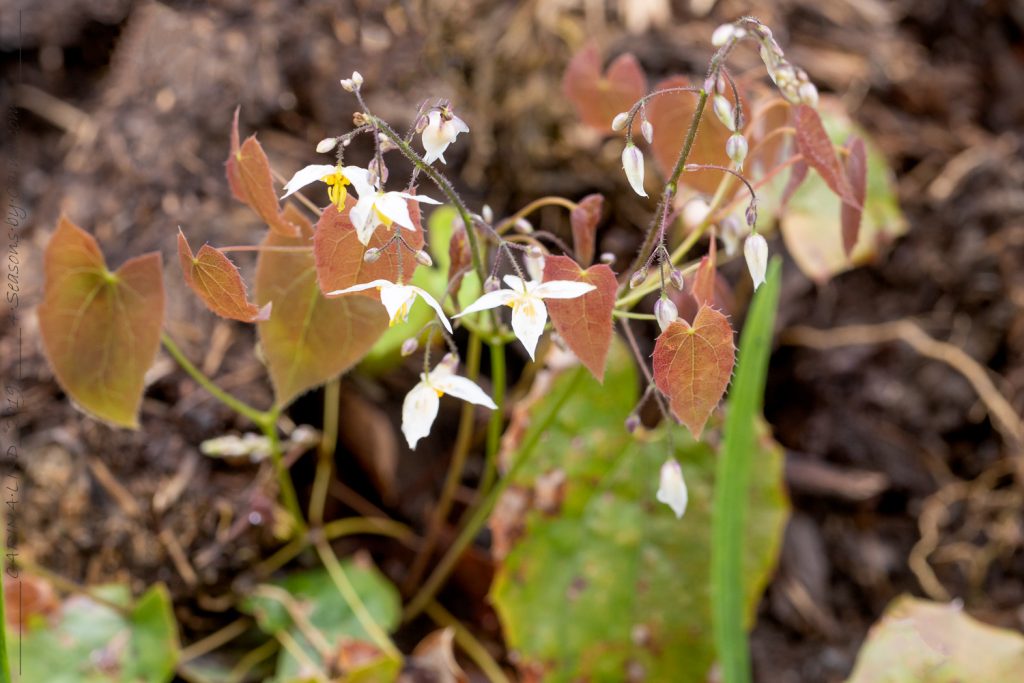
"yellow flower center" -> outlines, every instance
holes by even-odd
[[[347,196],[347,186],[350,182],[339,167],[334,173],[322,177],[321,181],[328,185],[328,195],[331,202],[340,210],[344,209],[345,203]]]

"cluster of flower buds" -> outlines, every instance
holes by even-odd
[[[712,44],[719,48],[747,37],[751,37],[760,43],[760,55],[769,75],[783,96],[792,104],[806,104],[813,107],[818,104],[818,91],[804,70],[796,67],[787,60],[780,46],[774,38],[770,28],[751,18],[744,18],[735,23],[721,25],[712,34]]]
[[[353,92],[358,91],[363,83],[363,78],[358,71],[354,71],[350,79],[343,79],[340,81],[342,88],[349,92]]]

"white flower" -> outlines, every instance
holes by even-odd
[[[466,401],[493,409],[498,408],[491,398],[478,386],[469,379],[453,374],[458,362],[454,355],[448,353],[432,371],[421,374],[421,380],[407,395],[403,403],[402,416],[402,429],[410,448],[415,449],[418,440],[428,435],[438,412],[440,397],[447,393]]]
[[[678,518],[683,518],[688,502],[688,494],[680,465],[674,458],[669,458],[663,464],[660,471],[660,484],[656,496],[658,501],[669,506]]]
[[[358,239],[364,246],[368,244],[376,228],[382,224],[389,227],[393,224],[412,231],[416,230],[409,213],[406,200],[413,200],[421,203],[440,204],[440,202],[427,196],[395,191],[385,192],[374,186],[370,181],[369,171],[358,169],[365,172],[357,176],[350,176],[359,198],[357,202],[350,212],[350,219],[356,230]]]
[[[397,284],[383,279],[379,279],[326,293],[328,297],[363,291],[375,288],[379,289],[381,302],[389,314],[391,326],[407,320],[410,309],[418,296],[434,309],[445,328],[451,333],[452,328],[440,304],[427,292],[418,286]]]
[[[442,163],[446,163],[444,152],[460,133],[468,133],[469,129],[466,123],[446,107],[441,110],[435,109],[428,114],[428,122],[422,133],[422,143],[425,150],[424,161],[429,165],[439,158]]]
[[[537,343],[544,330],[547,319],[547,311],[542,299],[567,299],[579,297],[595,289],[594,285],[580,282],[556,280],[547,282],[534,281],[524,282],[519,276],[507,275],[502,279],[510,289],[501,289],[484,294],[460,313],[457,317],[507,304],[512,308],[512,327],[516,336],[523,344],[533,360]]]
[[[643,197],[648,196],[644,189],[644,162],[642,153],[636,146],[631,143],[624,147],[622,155],[622,164],[628,180],[631,186],[637,194]]]
[[[355,166],[349,166],[343,167],[326,164],[316,164],[306,166],[293,175],[284,187],[285,193],[280,199],[284,199],[304,187],[317,181],[323,182],[328,185],[328,194],[331,202],[337,206],[339,211],[344,208],[348,184],[355,184],[357,180],[369,185],[368,170]],[[359,188],[357,184],[356,188],[358,193]]]
[[[768,247],[765,238],[761,235],[757,233],[753,233],[745,239],[744,248],[744,254],[748,269],[753,282],[755,291],[759,286],[765,282],[768,254]]]
[[[678,308],[668,297],[663,297],[658,299],[654,306],[654,312],[656,320],[661,330],[665,331],[668,326],[673,322],[678,319]]]

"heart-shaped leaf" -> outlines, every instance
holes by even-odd
[[[833,145],[825,129],[817,110],[807,105],[800,104],[793,108],[793,113],[797,148],[810,167],[814,168],[830,188],[843,202],[855,206],[861,206],[854,196],[844,168],[838,159]]]
[[[269,161],[254,134],[239,146],[239,108],[236,108],[232,126],[229,157],[226,162],[226,174],[233,196],[253,209],[267,224],[271,231],[284,236],[294,237],[299,234],[298,227],[289,222],[282,213],[274,187]]]
[[[646,77],[637,59],[631,53],[622,54],[611,63],[605,73],[601,74],[601,56],[596,43],[591,42],[572,58],[563,77],[563,91],[568,100],[573,103],[582,122],[604,133],[612,133],[611,122],[618,113],[629,110],[635,102],[646,94]]]
[[[673,413],[698,438],[711,414],[722,398],[730,381],[735,355],[733,331],[725,315],[706,304],[701,306],[691,325],[682,319],[671,323],[657,339],[653,355],[653,367],[656,386],[669,398]]]
[[[355,202],[347,196],[345,210],[339,212],[334,204],[325,208],[317,224],[314,240],[314,253],[319,284],[322,292],[330,292],[378,279],[396,282],[401,274],[404,281],[409,283],[418,264],[413,253],[399,244],[393,243],[371,264],[363,260],[368,248],[381,248],[391,239],[392,233],[382,226],[376,229],[367,247],[361,244],[349,217],[349,212]],[[411,232],[403,229],[402,236],[413,249],[422,249],[424,244],[418,203],[408,200],[409,213],[416,230]],[[377,298],[376,290],[368,290],[365,295]]]
[[[302,235],[296,239],[269,232],[262,245],[273,247],[308,247],[309,251],[261,251],[257,263],[255,298],[259,305],[273,304],[270,319],[258,324],[259,338],[266,358],[278,405],[286,405],[300,394],[346,371],[363,357],[387,328],[388,316],[379,302],[364,296],[346,296],[327,299],[318,285],[313,250],[312,229],[301,225]]]
[[[492,526],[495,546],[509,550],[500,560],[490,596],[522,680],[562,683],[585,681],[706,681],[715,658],[710,612],[710,534],[716,455],[708,444],[692,442],[681,428],[673,426],[674,452],[662,431],[634,438],[622,426],[638,398],[638,372],[622,344],[613,344],[604,385],[584,376],[543,434],[541,444],[517,471],[498,508],[506,511],[503,528]],[[756,444],[749,490],[750,509],[742,543],[744,579],[742,602],[750,619],[775,562],[786,517],[781,450],[765,437]],[[666,457],[678,457],[688,486],[689,504],[682,521],[655,498],[660,468]],[[537,424],[575,372],[569,371],[554,381],[536,404],[528,407],[523,444],[537,437]]]
[[[248,323],[270,319],[270,304],[261,308],[247,300],[246,286],[238,269],[230,259],[219,250],[205,243],[195,256],[183,232],[179,228],[178,243],[179,259],[186,284],[193,290],[210,310],[220,316]]]
[[[45,253],[45,293],[38,315],[44,349],[60,385],[77,404],[96,417],[122,427],[136,428],[146,372],[152,364],[159,347],[164,305],[161,258],[157,252],[127,260],[116,272],[110,272],[94,238],[62,216]]]
[[[861,138],[855,137],[848,140],[847,151],[844,167],[852,193],[858,205],[852,205],[844,202],[841,207],[841,223],[843,248],[847,258],[851,255],[858,239],[864,204],[866,200],[867,182],[867,155],[865,143]]]
[[[600,382],[604,377],[606,360],[611,342],[613,325],[612,316],[617,288],[616,278],[610,267],[605,264],[596,264],[585,270],[569,257],[561,256],[549,256],[545,258],[544,281],[563,280],[583,282],[594,285],[596,289],[574,299],[547,299],[545,303],[555,328],[572,351]]]
[[[593,262],[596,240],[596,230],[602,214],[604,199],[603,195],[595,193],[583,198],[570,213],[570,221],[574,244],[575,256],[580,264],[587,265]]]

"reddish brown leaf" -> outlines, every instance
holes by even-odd
[[[580,264],[588,265],[592,262],[594,257],[597,226],[601,218],[604,201],[603,195],[595,193],[584,197],[571,212],[570,219],[576,257]]]
[[[267,224],[273,232],[286,236],[297,236],[299,232],[297,227],[289,222],[282,214],[279,202],[274,187],[269,161],[255,136],[250,136],[240,147],[238,125],[239,109],[236,108],[231,134],[231,147],[226,166],[226,174],[233,196],[253,209]]]
[[[809,168],[806,162],[801,160],[795,162],[792,167],[789,178],[781,196],[780,204],[782,208],[785,208],[791,198],[806,178],[809,171]]]
[[[605,74],[601,74],[601,57],[596,43],[591,42],[572,58],[563,77],[563,92],[576,108],[578,116],[585,124],[605,133],[612,133],[611,122],[618,113],[629,110],[635,102],[646,94],[646,77],[637,59],[630,53],[622,54],[611,63]]]
[[[715,298],[717,255],[716,241],[713,237],[710,241],[709,252],[702,259],[695,273],[692,285],[692,293],[698,305],[702,306],[706,304],[713,305]]]
[[[271,304],[267,304],[262,309],[247,300],[246,286],[237,268],[229,258],[218,250],[205,243],[195,256],[183,232],[179,228],[178,243],[179,259],[186,284],[193,290],[210,310],[220,316],[245,322],[255,322],[269,319]]]
[[[647,107],[648,117],[654,129],[654,139],[652,150],[656,162],[665,176],[670,173],[683,146],[698,100],[696,94],[687,92],[675,92],[650,99]],[[724,148],[731,132],[717,120],[708,104],[702,117],[687,163],[729,166],[729,161]],[[704,193],[713,194],[722,179],[721,171],[705,170],[684,173],[679,180],[682,184]],[[683,76],[674,76],[656,84],[655,90],[691,85]]]
[[[611,344],[613,323],[612,317],[617,287],[616,277],[610,267],[604,264],[596,264],[585,270],[569,257],[561,256],[547,256],[545,260],[544,281],[563,280],[584,282],[594,285],[595,289],[580,297],[572,299],[547,299],[545,303],[555,328],[570,348],[598,381],[603,381],[606,359]]]
[[[164,306],[161,258],[159,253],[150,253],[127,261],[115,272],[110,272],[94,238],[63,216],[45,252],[45,293],[38,315],[44,349],[60,385],[75,402],[94,416],[119,426],[137,428],[139,408],[144,388],[144,375],[152,364],[159,346]]]
[[[847,142],[848,151],[845,161],[845,171],[856,205],[852,205],[845,202],[841,203],[841,223],[843,247],[846,256],[850,257],[858,239],[864,204],[866,200],[867,180],[867,162],[866,147],[864,141],[857,136]]]
[[[808,105],[797,105],[794,109],[795,138],[799,152],[810,166],[816,170],[830,188],[843,202],[856,206],[863,206],[855,199],[845,172],[836,155],[835,150],[826,132],[818,112]]]
[[[381,226],[374,233],[367,248],[360,244],[348,213],[355,202],[348,196],[344,211],[339,212],[333,204],[324,209],[316,228],[314,240],[314,253],[319,284],[322,292],[330,292],[377,279],[397,281],[399,274],[399,262],[401,258],[401,272],[405,282],[409,282],[417,265],[414,255],[399,244],[393,244],[372,264],[362,260],[367,249],[383,247],[391,237],[390,231]],[[402,236],[414,249],[422,249],[424,242],[418,203],[408,200],[410,217],[417,228],[415,232],[403,230]],[[367,290],[366,296],[377,298],[376,290]]]
[[[278,405],[285,405],[302,393],[344,372],[364,357],[388,326],[388,315],[378,302],[363,296],[349,296],[326,299],[317,284],[317,270],[312,252],[260,251],[256,274],[255,297],[258,304],[274,303],[270,319],[258,325],[260,341],[266,358]],[[290,238],[269,232],[263,242],[264,246],[313,246],[312,232],[304,227],[302,237]]]
[[[460,289],[462,280],[472,263],[472,254],[465,227],[461,220],[456,219],[455,224],[449,244],[449,265],[448,276],[450,280],[450,290],[456,301]]]
[[[672,323],[657,339],[653,355],[653,366],[656,385],[669,398],[673,413],[698,438],[711,414],[722,398],[730,381],[735,352],[732,329],[725,315],[707,305],[702,305],[692,324],[679,320]]]

